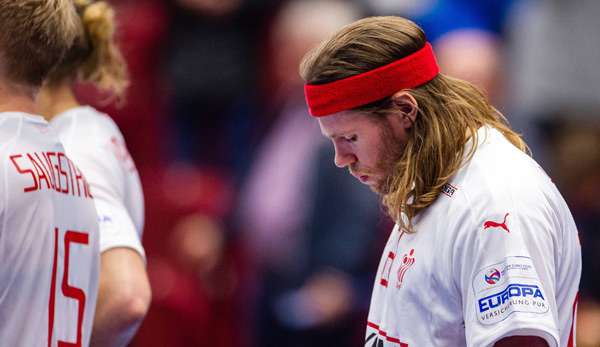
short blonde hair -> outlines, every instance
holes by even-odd
[[[78,24],[80,28],[80,33],[77,37],[61,63],[49,77],[49,84],[59,83],[66,79],[92,83],[100,89],[109,92],[121,100],[129,83],[126,63],[114,39],[115,29],[114,10],[109,4],[103,1],[75,0],[75,5],[79,15]]]
[[[39,87],[50,72],[60,61],[78,33],[77,16],[75,9],[71,0],[0,0],[0,75],[13,83],[29,86]]]

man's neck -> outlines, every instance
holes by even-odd
[[[4,84],[0,82],[0,112],[22,112],[31,114],[35,114],[35,104],[34,100],[36,92],[34,88],[13,88],[12,86],[8,87]]]
[[[66,81],[64,82],[50,86],[46,85],[42,88],[37,98],[37,112],[42,115],[45,119],[49,121],[57,115],[62,113],[70,109],[80,106],[72,90],[70,82]]]

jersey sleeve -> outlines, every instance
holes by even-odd
[[[460,231],[455,248],[456,261],[454,270],[458,275],[458,286],[461,292],[467,346],[490,346],[505,337],[518,335],[525,336],[537,336],[546,340],[549,346],[559,346],[555,278],[556,267],[550,222],[541,217],[528,216],[512,208],[491,204],[482,212],[471,211],[469,218]]]
[[[122,247],[130,248],[138,252],[145,260],[145,253],[140,240],[141,230],[139,234],[134,222],[125,205],[125,194],[128,182],[126,176],[128,172],[123,162],[122,158],[116,150],[111,140],[116,136],[113,131],[108,131],[102,127],[98,127],[97,133],[93,134],[101,141],[91,141],[87,144],[79,144],[75,143],[70,146],[69,155],[80,168],[90,185],[92,194],[96,205],[100,230],[100,251],[103,252],[113,248]],[[143,199],[140,193],[138,204],[143,204]]]
[[[110,201],[109,199],[95,198],[100,234],[100,253],[104,252],[110,249],[122,247],[130,248],[137,252],[145,260],[145,252],[137,233],[132,220],[125,208],[120,201]]]
[[[5,210],[7,201],[8,189],[5,176],[6,172],[6,163],[4,159],[4,153],[0,146],[0,155],[2,159],[2,165],[0,173],[0,236],[1,238],[4,231]]]

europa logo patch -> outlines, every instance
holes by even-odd
[[[493,324],[505,319],[511,314],[517,312],[537,313],[542,314],[548,312],[549,307],[541,288],[537,285],[533,284],[511,283],[500,291],[491,294],[478,300],[477,304],[478,316],[479,321],[484,324]]]
[[[494,309],[506,303],[513,298],[527,298],[529,297],[533,299],[538,298],[545,303],[545,299],[539,286],[515,283],[509,285],[503,290],[478,300],[479,312],[482,313]]]
[[[487,325],[502,321],[513,313],[520,312],[543,314],[549,311],[549,305],[540,281],[530,258],[523,256],[506,257],[503,262],[493,264],[482,269],[473,277],[473,287],[475,298],[475,309],[479,322]]]

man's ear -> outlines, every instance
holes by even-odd
[[[418,114],[418,104],[416,100],[408,91],[403,90],[395,93],[391,98],[394,105],[394,109],[397,110],[399,114],[402,118],[402,124],[405,129],[411,128],[415,122]]]

